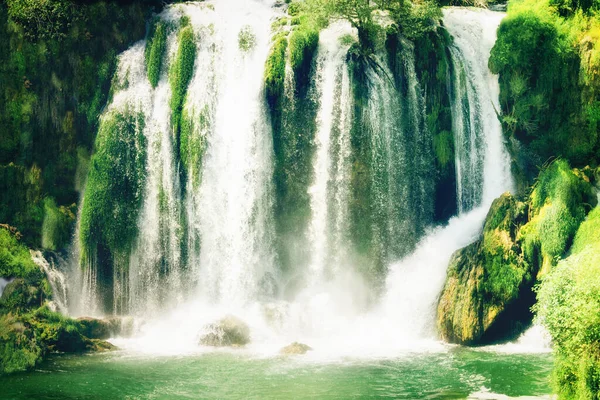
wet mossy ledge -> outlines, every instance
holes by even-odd
[[[44,273],[33,261],[29,250],[19,239],[21,233],[8,226],[0,226],[0,277],[9,282],[0,295],[0,375],[28,370],[38,365],[51,352],[79,353],[93,351],[103,351],[115,349],[110,343],[100,340],[95,333],[89,329],[90,321],[80,321],[68,318],[52,310],[52,289]]]
[[[494,201],[486,218],[481,238],[474,243],[456,252],[451,259],[446,282],[438,303],[437,324],[441,337],[449,342],[470,345],[478,345],[513,339],[532,323],[533,315],[530,308],[537,302],[533,286],[554,268],[559,260],[581,247],[572,243],[587,214],[598,203],[592,183],[595,179],[591,169],[581,170],[571,169],[565,160],[556,160],[542,171],[529,196],[520,200],[507,193]],[[581,232],[590,232],[588,228]]]
[[[99,281],[108,285],[112,282],[113,271],[108,265],[120,265],[125,268],[130,248],[137,235],[137,223],[146,175],[146,139],[143,133],[145,123],[143,113],[127,108],[123,110],[112,110],[103,116],[95,145],[95,152],[91,159],[85,197],[81,208],[79,241],[81,246],[81,262],[83,267],[98,266]]]

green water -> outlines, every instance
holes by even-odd
[[[400,358],[383,360],[348,360],[323,363],[308,361],[301,356],[258,359],[236,353],[214,353],[194,356],[166,357],[148,357],[121,352],[81,356],[54,356],[34,371],[0,378],[0,398],[5,399],[273,399],[344,399],[352,398],[437,399],[463,399],[485,387],[489,392],[511,396],[542,396],[550,393],[549,376],[552,360],[549,354],[501,354],[457,348],[445,353],[415,354]]]

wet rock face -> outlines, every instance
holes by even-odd
[[[222,319],[205,327],[199,339],[199,344],[206,346],[220,347],[233,346],[233,347],[247,345],[250,341],[250,330],[247,324],[235,316],[229,315]]]
[[[284,347],[280,350],[280,354],[285,355],[299,355],[304,354],[309,351],[313,350],[311,347],[305,344],[297,342],[293,342],[293,343],[285,347]]]

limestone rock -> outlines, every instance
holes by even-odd
[[[293,342],[293,343],[289,345],[284,347],[280,350],[280,354],[287,355],[299,355],[304,354],[308,351],[314,350],[311,347],[305,344],[297,342]]]
[[[243,346],[250,342],[250,330],[247,324],[235,316],[229,315],[222,319],[205,327],[204,332],[201,336],[199,342],[201,345],[217,347],[234,346]]]
[[[493,203],[487,216],[482,237],[476,242],[456,252],[451,259],[446,282],[438,303],[437,324],[440,334],[444,340],[454,343],[472,345],[486,343],[518,334],[531,319],[530,307],[534,298],[532,293],[533,279],[528,263],[524,261],[516,244],[517,229],[525,222],[526,206],[506,192]]]

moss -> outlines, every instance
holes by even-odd
[[[137,233],[137,219],[141,202],[146,173],[145,165],[146,159],[145,138],[143,134],[144,121],[143,114],[128,110],[122,112],[112,111],[103,117],[96,142],[96,151],[91,159],[85,198],[83,204],[81,214],[80,240],[83,258],[94,257],[99,247],[106,248],[111,255],[128,250]],[[103,260],[108,264],[111,260]],[[105,264],[104,268],[111,268]]]
[[[171,111],[171,119],[176,138],[176,143],[179,144],[179,140],[181,116],[182,111],[187,89],[193,75],[196,53],[195,37],[192,27],[183,17],[177,39],[178,46],[177,51],[169,72],[169,80],[171,88],[171,98],[170,103]],[[177,152],[179,155],[179,145],[177,145]]]
[[[284,91],[285,72],[286,60],[285,58],[288,41],[286,35],[280,34],[282,35],[276,35],[266,62],[264,79],[266,96],[269,103],[272,108],[278,108]]]
[[[78,353],[92,351],[101,351],[115,349],[109,343],[98,340],[91,340],[82,334],[85,330],[84,326],[77,321],[63,316],[58,313],[50,311],[46,305],[27,313],[17,314],[11,313],[0,316],[0,375],[32,369],[42,361],[46,355],[52,352],[59,352]]]
[[[466,344],[480,344],[515,336],[531,321],[532,316],[529,310],[533,300],[532,289],[534,281],[530,266],[523,258],[515,242],[518,228],[526,219],[525,205],[507,193],[494,201],[486,218],[482,238],[473,244],[456,252],[453,256],[449,267],[447,280],[438,304],[438,326],[440,333],[444,339],[452,342]]]
[[[156,87],[159,80],[164,57],[166,49],[167,37],[167,31],[168,29],[166,23],[159,21],[155,21],[152,25],[146,44],[145,54],[147,75],[152,87]]]
[[[307,82],[310,69],[318,44],[319,37],[319,33],[317,29],[313,27],[308,23],[305,23],[300,25],[291,32],[289,40],[290,66],[294,72],[297,84],[299,83],[304,84]]]
[[[41,280],[43,276],[37,266],[33,261],[29,252],[26,246],[19,242],[18,237],[20,235],[11,232],[5,225],[0,228],[0,277],[7,278],[24,278],[28,280]]]
[[[529,207],[530,220],[521,230],[519,234],[519,240],[526,258],[535,268],[541,274],[547,273],[552,265],[556,264],[557,260],[568,251],[577,230],[590,208],[596,204],[597,200],[590,183],[584,176],[576,174],[564,160],[557,160],[543,170],[529,197],[530,209]]]
[[[199,111],[198,115],[184,108],[181,120],[181,149],[180,147],[182,165],[188,176],[192,181],[194,189],[199,187],[201,181],[202,161],[206,146],[206,136],[210,128],[210,113],[207,105]]]
[[[251,50],[255,47],[256,41],[256,36],[251,27],[252,26],[246,25],[240,31],[238,35],[238,43],[239,49],[243,51],[243,52],[247,52]]]
[[[44,218],[42,226],[42,247],[55,251],[65,248],[68,244],[71,238],[75,221],[76,203],[68,207],[64,206],[58,207],[53,198],[46,198],[44,201]]]
[[[452,133],[448,131],[444,131],[439,134],[434,136],[433,142],[433,146],[436,159],[442,168],[444,168],[450,163],[454,161],[454,139]]]

